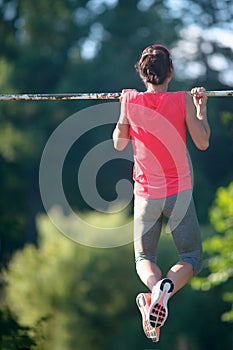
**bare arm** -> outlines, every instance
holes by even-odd
[[[120,151],[124,150],[128,143],[129,139],[129,126],[126,124],[122,124],[118,123],[113,133],[113,138],[114,148],[119,151]]]
[[[196,87],[191,90],[191,94],[187,93],[185,98],[186,100],[186,122],[189,132],[194,143],[198,149],[202,150],[206,150],[209,146],[210,133],[210,129],[207,118],[207,99],[206,90],[201,87]]]
[[[130,128],[129,123],[127,118],[126,105],[126,104],[123,96],[123,99],[121,105],[121,112],[119,120],[113,132],[113,138],[114,148],[119,151],[120,151],[124,150],[127,145],[129,141],[130,135]]]

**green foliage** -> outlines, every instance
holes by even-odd
[[[37,146],[36,146],[35,142],[37,138],[33,130],[25,130],[23,131],[15,127],[10,123],[5,123],[1,125],[0,138],[0,152],[3,158],[4,158],[9,162],[15,162],[22,159],[24,157],[28,157],[29,160],[35,156]]]
[[[11,262],[6,277],[6,297],[5,302],[21,326],[31,328],[35,339],[40,340],[41,349],[47,349],[51,347],[58,349],[68,349],[71,343],[79,347],[91,347],[95,349],[101,348],[109,336],[110,330],[113,334],[117,331],[114,319],[121,316],[128,317],[132,312],[132,304],[128,305],[127,295],[135,295],[135,289],[134,282],[136,278],[132,264],[128,264],[132,259],[132,246],[113,249],[97,249],[80,246],[60,234],[46,217],[40,217],[39,224],[41,229],[39,245],[38,249],[30,245],[26,246],[22,252],[17,252]],[[124,283],[130,278],[132,283]]]
[[[233,196],[233,183],[232,183],[226,188],[220,187],[217,192],[215,201],[210,211],[210,220],[216,231],[214,235],[204,241],[203,247],[206,254],[207,254],[206,265],[209,271],[208,277],[195,278],[192,283],[193,287],[199,289],[206,290],[225,283],[228,281],[232,280],[233,274],[233,204],[232,200]],[[223,299],[228,302],[233,302],[233,292],[224,292]],[[225,313],[221,318],[225,321],[233,321],[233,314],[231,310],[229,313]]]
[[[108,350],[109,348],[126,350],[130,348],[151,348],[151,342],[146,339],[142,329],[140,312],[136,309],[135,298],[138,293],[146,290],[137,277],[133,260],[133,249],[132,244],[119,248],[99,249],[82,246],[68,239],[58,232],[46,216],[39,216],[38,221],[39,239],[37,248],[28,244],[23,250],[15,253],[4,276],[6,284],[3,310],[10,310],[5,315],[3,338],[6,349],[11,337],[17,342],[18,346],[10,345],[9,350],[17,350],[24,345],[27,349],[36,350],[47,350],[52,348],[59,350],[85,349]],[[208,296],[204,296],[192,290],[188,285],[172,299],[169,306],[170,312],[169,320],[162,332],[159,348],[165,350],[172,342],[174,350],[180,349],[180,343],[185,342],[190,349],[201,350],[208,348],[218,349],[218,346],[228,346],[230,338],[228,328],[223,325],[219,324],[218,317],[223,311],[223,303],[219,302],[213,311],[213,304],[219,295],[211,291]],[[161,238],[158,261],[164,273],[176,261],[177,257],[170,234],[163,234]],[[93,223],[100,223],[104,215],[94,213],[93,217],[89,214],[83,215],[83,219]],[[128,220],[121,212],[114,221],[118,223]],[[104,217],[105,225],[112,225],[111,214]],[[221,332],[222,338],[213,330],[217,329]],[[200,308],[204,315],[200,321]],[[87,230],[81,233],[87,236]]]
[[[3,57],[1,57],[0,60],[0,69],[1,73],[0,78],[0,91],[8,90],[12,88],[11,84],[13,72],[14,72],[14,68],[12,64],[9,62]]]
[[[10,313],[8,309],[3,308],[3,310],[0,310],[0,325],[1,331],[0,346],[1,350],[11,350],[32,349],[30,348],[36,344],[30,335],[30,329],[27,327],[20,326],[15,320],[13,316]]]
[[[210,219],[215,228],[218,232],[227,232],[233,233],[233,204],[232,200],[233,196],[233,183],[232,183],[226,188],[220,187],[217,192],[215,203],[210,212]]]

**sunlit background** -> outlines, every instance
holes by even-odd
[[[202,273],[172,299],[169,305],[170,311],[168,321],[162,329],[160,343],[154,344],[145,338],[141,324],[141,317],[135,303],[136,294],[146,290],[135,273],[132,243],[111,249],[95,248],[74,242],[60,233],[50,221],[42,204],[39,187],[39,169],[42,153],[48,139],[55,129],[71,115],[103,101],[0,102],[0,242],[1,246],[0,305],[1,350],[75,350],[171,349],[176,350],[233,350],[233,278],[233,97],[210,97],[208,103],[208,117],[212,131],[210,148],[205,152],[197,151],[188,138],[188,145],[194,171],[194,195],[204,243],[204,267]],[[208,90],[231,90],[233,86],[233,5],[232,0],[127,0],[39,0],[0,0],[0,93],[31,93],[118,92],[126,88],[145,89],[135,71],[134,66],[142,50],[151,43],[162,43],[170,48],[174,63],[174,76],[169,91],[189,90],[194,86],[203,86]],[[78,187],[77,174],[84,157],[94,146],[111,138],[117,114],[108,125],[100,126],[84,134],[73,144],[64,162],[63,177],[64,192],[73,210],[93,226],[124,225],[132,219],[132,207],[115,215],[100,213],[85,202]],[[103,165],[96,179],[96,186],[101,196],[111,203],[116,197],[116,183],[121,179],[131,179],[132,163],[126,160],[115,159]],[[160,246],[159,264],[164,272],[177,258],[170,236],[164,232]],[[63,217],[58,208],[53,208],[62,221]],[[81,230],[80,235],[88,235],[88,231]],[[68,221],[67,227],[72,226],[72,221]]]

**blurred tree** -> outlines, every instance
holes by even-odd
[[[13,316],[12,316],[7,308],[3,308],[0,311],[0,323],[1,329],[0,346],[1,350],[27,350],[32,348],[35,344],[30,333],[30,328],[20,326],[15,320]]]
[[[5,92],[37,92],[56,91],[69,59],[69,51],[76,41],[88,34],[89,22],[80,26],[75,16],[76,7],[83,4],[70,1],[61,0],[54,3],[50,1],[41,1],[35,4],[29,1],[10,1],[3,0],[0,5],[1,24],[0,28],[2,40],[0,66],[1,70],[0,89]],[[44,146],[49,134],[59,122],[67,116],[67,112],[56,105],[51,105],[44,103],[27,103],[2,103],[0,107],[1,118],[0,123],[0,159],[1,183],[0,226],[1,244],[3,251],[2,261],[7,261],[12,251],[26,241],[36,243],[35,214],[42,209],[39,195],[38,180],[39,161]],[[82,65],[82,60],[79,61],[78,70]]]
[[[167,10],[167,15],[172,18],[179,18],[183,24],[178,25],[174,28],[180,39],[174,43],[173,55],[178,64],[175,71],[177,75],[182,81],[186,78],[191,82],[196,78],[199,82],[203,82],[210,89],[218,89],[232,87],[233,66],[232,61],[232,43],[231,39],[232,33],[232,18],[233,12],[231,0],[227,0],[220,2],[213,0],[201,0],[197,1],[191,0],[189,2],[183,1],[177,2],[173,0],[169,0],[164,3]]]
[[[9,271],[6,276],[6,294],[5,301],[21,326],[28,327],[31,331],[39,349],[47,349],[51,348],[62,349],[71,349],[75,347],[90,349],[99,349],[104,348],[105,341],[110,341],[119,328],[115,320],[122,317],[126,318],[131,317],[135,306],[134,301],[130,302],[126,296],[135,295],[135,288],[136,276],[131,263],[132,247],[128,246],[115,249],[98,249],[82,247],[61,235],[57,231],[45,215],[38,220],[40,235],[38,250],[32,246],[25,247],[23,251],[16,253],[9,266]],[[111,224],[111,216],[104,219]],[[131,283],[124,283],[130,278]],[[41,327],[37,328],[40,323]]]
[[[126,350],[130,347],[149,348],[152,344],[145,336],[142,329],[140,312],[136,309],[135,298],[138,293],[146,290],[137,277],[133,261],[133,246],[129,245],[112,249],[98,249],[79,245],[61,235],[54,227],[47,217],[43,215],[38,218],[38,227],[39,235],[38,250],[31,244],[15,254],[5,274],[5,290],[4,307],[9,309],[14,318],[10,321],[18,324],[14,334],[18,337],[18,344],[22,344],[26,340],[36,344],[27,347],[33,350],[47,350],[53,348],[64,350],[79,348],[101,350],[108,350],[109,348]],[[226,305],[220,301],[213,309],[213,304],[220,293],[215,291],[211,292],[204,296],[186,287],[174,297],[169,304],[170,312],[169,319],[162,332],[159,349],[167,349],[172,342],[174,350],[180,350],[182,341],[187,346],[183,349],[204,350],[209,348],[216,350],[222,347],[227,349],[231,338],[228,325],[219,323],[219,316]],[[164,271],[177,259],[170,235],[164,234],[160,244],[160,254],[158,259]],[[91,220],[93,225],[98,225],[103,218],[100,214],[87,215],[84,219]],[[105,215],[104,224],[109,225],[113,224],[111,215]],[[7,328],[2,335],[6,342],[12,333]],[[126,216],[118,213],[118,222],[125,222]],[[88,235],[88,231],[82,231],[82,235]],[[218,332],[213,331],[218,328]],[[202,315],[200,320],[200,311]]]
[[[233,195],[233,182],[227,188],[221,187],[218,189],[214,203],[210,211],[210,220],[216,232],[216,233],[204,241],[204,249],[207,256],[205,263],[205,266],[208,272],[206,277],[200,277],[193,280],[192,285],[194,288],[201,289],[205,291],[209,291],[212,288],[222,284],[226,285],[223,295],[224,300],[233,304],[232,282],[233,272],[233,254],[232,256],[233,248],[233,205],[232,201]],[[222,316],[222,321],[233,321],[233,312],[231,308],[230,312],[225,312]]]

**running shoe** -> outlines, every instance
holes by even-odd
[[[152,293],[152,299],[150,307],[149,307],[147,319],[148,319],[151,327],[155,328],[159,328],[163,326],[168,316],[168,312],[167,303],[170,296],[174,288],[174,284],[173,283],[170,279],[166,278],[158,282],[154,287]]]
[[[158,342],[159,341],[160,333],[160,329],[151,326],[149,321],[147,317],[149,309],[151,302],[151,293],[141,293],[137,296],[136,301],[137,305],[141,313],[142,317],[142,324],[145,335],[154,342]]]

